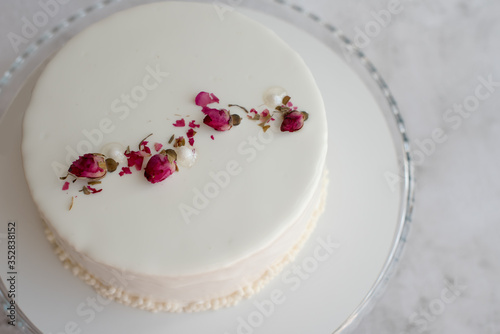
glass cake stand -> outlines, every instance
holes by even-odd
[[[294,6],[283,0],[231,1],[227,3],[208,1],[221,18],[235,9],[269,26],[301,54],[310,67],[324,96],[329,124],[329,154],[327,160],[331,180],[326,211],[314,233],[294,263],[286,267],[283,273],[256,296],[231,309],[193,314],[152,314],[100,299],[93,290],[62,267],[45,238],[41,224],[24,179],[20,150],[22,116],[29,100],[31,90],[44,64],[66,41],[89,25],[119,10],[152,1],[104,0],[81,10],[46,32],[23,53],[0,79],[0,143],[0,178],[2,182],[0,210],[0,278],[1,299],[5,312],[9,312],[7,280],[10,271],[7,265],[8,221],[16,222],[16,328],[23,333],[65,333],[69,332],[96,333],[191,333],[195,332],[229,334],[238,333],[347,333],[352,331],[363,315],[368,312],[383,291],[401,255],[410,225],[413,200],[414,177],[407,134],[397,104],[385,82],[365,55],[337,28],[304,8]],[[329,110],[336,101],[331,99],[346,99],[353,105],[352,110]],[[327,259],[318,259],[314,255],[318,246],[331,251]],[[272,302],[271,294],[281,294],[280,303]]]

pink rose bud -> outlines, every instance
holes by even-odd
[[[230,130],[232,126],[230,123],[231,119],[230,115],[228,111],[224,109],[215,109],[204,107],[203,111],[206,115],[203,121],[203,123],[213,128],[218,131],[225,131]]]
[[[68,171],[69,174],[77,178],[84,178],[96,180],[101,179],[106,175],[107,171],[106,162],[105,163],[106,157],[101,154],[92,153],[94,154],[89,153],[79,157],[76,161],[73,162]]]
[[[230,115],[229,111],[222,109],[215,109],[204,107],[202,112],[206,114],[203,123],[213,128],[218,131],[226,131],[232,128],[233,124],[235,126],[240,125],[241,119],[238,115]]]
[[[309,115],[305,112],[295,111],[285,113],[283,121],[281,125],[281,131],[284,132],[294,132],[300,130],[303,126]]]
[[[144,175],[149,182],[155,184],[163,181],[175,172],[177,167],[176,164],[176,152],[170,149],[169,150],[163,151],[151,157],[146,166]]]

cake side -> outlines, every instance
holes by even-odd
[[[55,253],[66,268],[93,288],[102,296],[129,306],[153,312],[195,312],[211,310],[233,306],[243,299],[248,298],[259,292],[267,284],[281,272],[286,265],[293,261],[314,230],[318,220],[324,211],[327,194],[328,178],[328,172],[325,171],[322,181],[314,200],[308,211],[297,224],[297,228],[282,236],[278,242],[289,245],[288,252],[284,253],[280,252],[276,254],[276,249],[265,250],[250,258],[244,260],[231,268],[232,274],[223,271],[209,273],[201,277],[190,277],[174,278],[144,276],[139,274],[119,271],[85,258],[57,237],[56,232],[47,225],[45,230],[47,238],[52,245]],[[233,277],[242,272],[249,272],[245,269],[251,262],[258,262],[260,266],[264,264],[263,270],[243,279],[239,278],[231,282],[227,277]],[[207,291],[218,291],[214,294]]]

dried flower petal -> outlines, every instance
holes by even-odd
[[[183,119],[179,120],[177,120],[176,123],[173,124],[174,127],[184,127],[185,125],[185,120]]]
[[[220,102],[218,98],[212,93],[212,94],[205,92],[201,92],[196,96],[195,101],[196,105],[203,107],[205,107],[209,104],[214,103],[218,103]]]
[[[281,131],[284,132],[294,132],[299,130],[303,127],[306,117],[304,113],[303,112],[295,111],[291,111],[293,112],[285,113],[283,121],[281,125]]]
[[[148,181],[154,184],[161,182],[171,175],[176,171],[176,161],[171,161],[172,157],[165,151],[163,151],[151,157],[146,166],[144,175]]]
[[[261,124],[265,124],[270,122],[272,118],[272,117],[269,113],[268,111],[267,114],[263,112],[260,117],[259,122],[260,120]]]
[[[147,146],[148,142],[148,141],[145,140],[153,134],[150,134],[139,143],[139,151],[130,151],[130,148],[127,148],[127,152],[126,150],[125,155],[127,157],[127,161],[128,167],[136,166],[135,167],[137,171],[141,170],[143,166],[144,160],[144,158],[152,156],[151,155],[151,151],[149,147]]]
[[[277,106],[276,109],[277,111],[285,113],[289,112],[292,110],[288,107],[283,105],[281,106]]]
[[[146,141],[143,141],[139,146],[139,150],[144,152],[148,154],[151,154],[151,149],[146,145],[150,142]]]
[[[86,195],[90,195],[91,193],[88,188],[87,186],[83,186],[83,188],[79,191],[82,192]]]
[[[73,162],[68,171],[69,174],[75,176],[76,178],[99,179],[103,178],[107,172],[105,160],[105,156],[101,154],[93,153],[89,153],[79,157],[76,161]]]
[[[194,146],[195,141],[194,138],[193,139],[192,137],[188,139],[190,145],[193,146]]]
[[[85,187],[90,191],[91,194],[95,194],[100,192],[104,189],[100,189],[98,190],[90,186]]]
[[[151,133],[142,140],[140,141],[138,146],[140,151],[141,149],[142,151],[142,147],[140,146],[144,146],[148,144],[148,142],[146,140],[154,134]]]
[[[265,125],[265,123],[258,124],[260,125],[258,126],[262,127],[264,132],[268,132],[267,131],[270,127],[270,125]]]
[[[65,182],[62,188],[63,191],[65,191],[69,189],[70,182],[69,184],[69,182]]]
[[[128,167],[132,167],[135,166],[136,170],[141,170],[144,162],[144,158],[152,155],[142,150],[140,151],[132,151],[129,153],[125,153],[126,158],[127,156],[128,163]]]
[[[185,140],[183,136],[179,136],[181,137],[176,138],[173,146],[176,147],[180,147],[185,145]]]
[[[158,152],[162,149],[163,145],[164,144],[159,143],[155,143],[154,146],[156,152]]]
[[[195,137],[193,136],[198,132],[194,131],[192,128],[188,130],[186,136],[187,134],[188,139],[189,138]]]
[[[132,174],[132,173],[129,167],[123,167],[121,172],[118,174],[121,176],[123,176],[127,174]]]
[[[194,120],[189,123],[189,127],[194,128],[200,128],[200,125],[195,123],[195,120]]]
[[[211,134],[211,139],[214,140],[214,136],[212,135]]]

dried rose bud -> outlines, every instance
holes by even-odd
[[[235,126],[239,125],[241,118],[237,115],[230,115],[229,111],[222,109],[215,109],[204,107],[202,112],[206,114],[203,123],[213,128],[218,131],[226,131],[232,128],[233,124]]]
[[[105,163],[106,158],[104,155],[95,153],[89,153],[79,157],[76,161],[73,162],[68,171],[69,174],[77,178],[83,178],[95,180],[102,179],[106,175],[107,171],[106,162]]]
[[[146,166],[144,175],[148,181],[154,184],[161,182],[171,175],[175,172],[177,168],[176,161],[177,156],[175,151],[170,149],[168,150],[164,150],[157,154],[151,157]]]
[[[219,99],[213,94],[212,94],[205,92],[201,92],[196,96],[195,101],[196,105],[203,107],[205,107],[209,104],[214,103],[219,103]]]
[[[296,111],[292,111],[285,114],[284,113],[284,118],[282,123],[281,126],[281,131],[284,132],[294,132],[300,130],[303,126],[309,115],[305,112]]]

